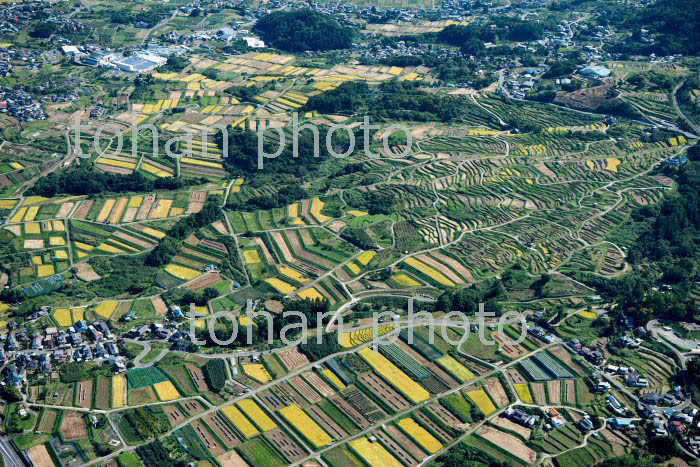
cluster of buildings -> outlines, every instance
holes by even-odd
[[[5,363],[11,358],[13,362],[6,366],[5,375],[8,381],[17,386],[24,382],[27,372],[35,370],[44,373],[51,371],[52,362],[61,363],[72,361],[78,362],[89,361],[106,362],[115,366],[118,372],[126,371],[125,357],[120,356],[123,343],[115,339],[111,331],[104,321],[99,321],[89,324],[82,319],[66,330],[59,330],[54,327],[47,327],[43,333],[38,332],[30,333],[25,329],[16,330],[0,337],[5,342],[0,352],[0,362]]]
[[[527,326],[527,332],[533,336],[549,344],[555,342],[556,338],[553,334],[549,333],[543,328],[539,326]]]
[[[665,436],[669,434],[674,434],[678,436],[682,439],[687,432],[687,428],[691,425],[698,414],[698,409],[691,406],[687,406],[682,409],[671,408],[661,411],[659,405],[666,405],[677,406],[684,403],[686,399],[679,386],[677,387],[662,396],[655,392],[650,392],[643,395],[640,399],[642,406],[642,416],[650,422],[649,430],[656,436]],[[700,439],[688,438],[686,441],[691,449],[696,449],[700,448]]]
[[[38,19],[42,19],[54,16],[51,2],[41,0],[34,2],[19,2],[14,5],[3,4],[3,6],[0,10],[0,34],[15,34],[19,32],[22,26],[30,23]]]
[[[72,58],[76,63],[93,67],[109,68],[137,74],[148,72],[165,64],[169,55],[180,55],[186,52],[188,48],[180,45],[167,47],[152,44],[144,48],[131,51],[120,52],[89,45],[62,45],[61,50],[65,55]]]
[[[76,62],[88,66],[117,69],[125,72],[141,74],[153,70],[163,65],[167,62],[167,58],[146,52],[138,52],[134,54],[126,56],[121,53],[108,50],[99,51],[88,55],[80,53],[76,53],[72,46],[68,46],[68,51],[64,45],[64,53],[71,54],[75,58]]]
[[[521,409],[509,407],[502,412],[500,416],[508,419],[517,424],[527,428],[533,428],[538,425],[542,417],[528,413]],[[567,421],[562,414],[557,409],[552,407],[547,410],[544,416],[545,422],[544,429],[548,431],[565,426]],[[587,413],[577,425],[583,432],[588,432],[595,429],[595,424],[590,416]]]
[[[501,416],[510,420],[515,423],[528,428],[531,428],[537,425],[541,417],[537,415],[528,414],[522,410],[516,408],[508,407],[502,412]]]
[[[567,345],[571,350],[587,359],[590,362],[595,365],[599,365],[603,363],[604,359],[603,353],[599,350],[594,350],[587,347],[582,344],[578,339],[572,337],[567,343]]]
[[[43,110],[39,101],[35,99],[32,95],[20,88],[0,88],[0,113],[6,113],[22,121],[26,122],[45,119],[46,115]]]
[[[621,376],[624,380],[625,384],[629,387],[645,388],[649,387],[650,384],[648,379],[643,377],[637,369],[631,367],[611,365],[607,365],[604,370],[612,375]]]

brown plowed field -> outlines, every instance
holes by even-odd
[[[543,383],[531,383],[530,387],[534,402],[539,405],[546,405],[547,401]]]
[[[77,406],[85,408],[90,408],[92,403],[93,389],[93,380],[87,380],[77,384]]]
[[[382,400],[394,409],[398,411],[407,409],[411,406],[406,399],[385,382],[377,375],[371,371],[358,376],[358,379],[375,394]]]
[[[561,404],[561,384],[559,380],[553,380],[548,382],[547,383],[547,392],[549,399],[549,403],[553,405]]]
[[[310,364],[308,358],[303,354],[298,351],[297,347],[293,347],[289,349],[279,352],[277,355],[286,368],[290,371],[296,370]]]
[[[203,423],[199,421],[194,421],[191,425],[201,440],[213,456],[217,456],[222,454],[226,452],[226,451],[216,440],[214,436],[206,427]]]
[[[537,452],[528,447],[521,439],[513,435],[501,431],[491,427],[483,427],[477,432],[480,436],[491,442],[498,447],[505,448],[511,454],[529,464],[534,464],[537,458]]]
[[[509,403],[509,399],[499,379],[497,378],[493,378],[486,380],[485,385],[487,391],[493,400],[499,408],[504,406]]]
[[[221,413],[216,412],[207,415],[203,417],[204,420],[209,427],[226,446],[229,449],[241,444],[241,440],[237,437],[235,433],[220,414]]]
[[[303,459],[308,453],[292,438],[281,429],[279,427],[265,433],[264,436],[266,438],[273,444],[283,453],[285,457],[291,461],[297,461]]]
[[[69,411],[64,414],[60,430],[62,439],[66,441],[73,441],[87,438],[88,436],[87,428],[85,424],[83,413],[79,412],[73,412]]]

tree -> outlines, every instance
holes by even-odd
[[[337,23],[331,16],[307,9],[289,11],[276,11],[265,16],[256,23],[255,28],[260,34],[264,41],[280,49],[292,52],[313,51],[325,51],[350,48],[353,35],[352,30]]]
[[[461,53],[467,55],[476,56],[480,56],[484,53],[485,49],[485,45],[483,41],[477,38],[473,38],[468,40],[464,43],[460,49]]]
[[[18,388],[13,385],[9,384],[5,384],[4,386],[0,386],[0,396],[5,402],[10,403],[18,402],[22,400],[22,395],[18,389]]]
[[[57,28],[55,23],[46,22],[42,22],[29,32],[29,34],[32,38],[39,39],[45,39],[49,37],[56,32]]]

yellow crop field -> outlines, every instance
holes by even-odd
[[[72,318],[74,323],[78,321],[80,321],[84,319],[85,309],[84,307],[77,307],[79,308],[75,308],[71,309],[72,313]]]
[[[442,443],[420,425],[412,418],[401,419],[397,424],[406,434],[420,445],[428,452],[433,454],[443,448]]]
[[[128,198],[124,197],[119,199],[115,206],[109,219],[109,222],[113,224],[118,223],[121,218],[124,211],[127,205]]]
[[[28,234],[40,234],[41,232],[41,227],[40,223],[27,223],[29,224],[25,224],[25,233]]]
[[[55,273],[55,269],[53,264],[49,264],[47,265],[41,265],[37,266],[37,275],[41,278],[53,275]]]
[[[25,216],[24,221],[33,221],[36,217],[37,213],[38,215],[39,207],[37,206],[31,206],[33,207],[29,207]]]
[[[19,200],[9,199],[2,199],[4,200],[0,200],[0,209],[10,209],[14,208],[18,201]]]
[[[320,214],[325,204],[324,202],[317,198],[313,198],[311,201],[311,205],[309,211],[318,222],[323,223],[332,219],[326,215]]]
[[[401,467],[403,466],[390,452],[385,449],[381,443],[376,442],[372,443],[365,436],[352,441],[349,444],[352,450],[365,462],[372,467]]]
[[[394,276],[393,280],[403,287],[413,287],[420,286],[421,284],[406,274],[402,273]]]
[[[164,381],[155,384],[154,388],[158,397],[162,401],[166,401],[179,399],[181,397],[179,393],[171,381]]]
[[[222,164],[206,161],[201,160],[187,157],[182,157],[181,162],[197,165],[218,168],[223,168]]]
[[[126,398],[127,388],[126,379],[124,375],[120,375],[112,377],[112,408],[123,408],[126,404]]]
[[[234,406],[227,406],[222,409],[227,418],[231,421],[244,437],[250,438],[260,433],[258,430],[238,408]]]
[[[141,169],[147,172],[157,176],[161,178],[168,177],[172,177],[173,175],[168,172],[164,170],[147,163],[143,163],[141,166]]]
[[[405,373],[382,355],[373,351],[370,347],[366,347],[357,352],[361,357],[392,385],[407,398],[414,403],[418,403],[428,399],[430,396],[427,390],[422,387],[421,385],[414,381]]]
[[[166,233],[149,227],[145,227],[142,231],[146,234],[156,238],[160,239],[166,236]]]
[[[86,251],[90,251],[95,248],[94,247],[94,246],[84,243],[80,242],[75,242],[76,247],[78,247],[78,248]]]
[[[582,317],[587,319],[594,320],[598,318],[598,314],[594,312],[590,311],[584,311],[586,310],[578,312],[578,315]]]
[[[341,345],[346,348],[356,346],[371,341],[374,337],[374,332],[372,328],[366,328],[342,333],[342,338]],[[395,325],[380,325],[377,330],[378,336],[382,336],[395,329]]]
[[[174,264],[170,264],[166,266],[165,271],[177,278],[184,280],[192,280],[198,277],[202,274],[201,272],[187,267]]]
[[[469,130],[469,135],[472,136],[491,136],[498,135],[503,132],[500,132],[502,131],[483,129],[472,129],[474,130]]]
[[[437,360],[438,364],[454,376],[463,382],[469,381],[475,377],[472,371],[471,371],[461,363],[451,356],[449,355],[445,355]]]
[[[272,379],[265,367],[261,364],[244,364],[243,369],[246,374],[252,378],[264,384],[272,380]]]
[[[609,158],[608,157],[607,162],[606,170],[612,171],[616,173],[618,172],[618,167],[621,163],[620,159],[614,158]]]
[[[595,170],[595,163],[593,161],[589,160],[585,162],[587,163],[586,164],[590,170]]]
[[[61,232],[65,231],[65,225],[63,221],[59,220],[54,220],[53,222],[52,220],[52,225],[53,231],[57,232]]]
[[[104,222],[108,217],[112,209],[116,202],[116,200],[114,199],[108,199],[103,206],[98,215],[96,219],[97,222]]]
[[[43,263],[43,258],[40,256],[33,256],[32,259],[33,264],[38,265],[42,265]]]
[[[68,252],[65,250],[56,250],[54,253],[56,259],[67,260],[68,258]]]
[[[287,267],[279,267],[279,271],[286,276],[298,282],[303,283],[308,282],[310,279],[304,276],[299,272],[294,269]]]
[[[356,275],[360,274],[362,270],[361,269],[359,265],[356,264],[358,263],[352,262],[351,262],[347,264],[347,268],[355,275]]]
[[[376,251],[372,250],[368,251],[366,251],[360,254],[357,259],[362,265],[367,265],[376,255]]]
[[[281,293],[288,294],[294,292],[297,288],[292,285],[277,278],[269,278],[264,280],[274,288]]]
[[[519,397],[522,402],[531,404],[534,403],[533,397],[529,388],[529,384],[514,384],[515,389]]]
[[[184,208],[180,208],[173,207],[170,211],[168,216],[171,217],[179,216],[183,214],[184,212]]]
[[[95,311],[98,315],[103,317],[107,319],[111,318],[114,312],[117,308],[120,302],[114,301],[106,301],[101,303],[96,307]]]
[[[335,389],[341,390],[347,387],[346,386],[340,379],[332,370],[328,369],[325,369],[320,372],[337,388]]]
[[[10,222],[13,223],[21,222],[23,219],[25,215],[28,208],[24,207],[21,207],[11,219]]]
[[[24,204],[25,206],[29,206],[35,204],[40,203],[49,199],[49,198],[44,197],[40,196],[29,196],[25,198]]]
[[[104,302],[100,303],[95,309],[95,313],[107,319],[111,318],[120,303],[114,300],[110,300],[112,301]]]
[[[495,406],[492,401],[488,395],[483,389],[468,391],[467,394],[472,401],[477,404],[480,410],[487,416],[491,414],[497,410]]]
[[[260,263],[261,259],[257,250],[244,250],[243,253],[245,260],[246,264],[253,264]]]
[[[155,207],[150,211],[149,219],[154,219],[165,218],[168,214],[172,205],[173,201],[165,199],[157,200]]]
[[[136,167],[136,163],[106,158],[103,157],[97,160],[96,163],[101,164],[119,167],[132,169]]]
[[[393,66],[389,69],[388,73],[389,73],[393,75],[398,76],[403,72],[403,68],[401,67]]]
[[[295,204],[290,204],[287,208],[287,213],[288,217],[298,217],[299,206],[298,203],[293,203]]]
[[[292,426],[317,448],[330,444],[333,440],[316,422],[297,405],[295,404],[280,409],[279,412]]]
[[[128,207],[132,208],[136,208],[140,207],[143,201],[143,197],[141,196],[132,196],[129,200]]]
[[[126,253],[126,251],[111,245],[107,244],[102,244],[98,246],[98,250],[105,251],[105,252],[117,254]]]
[[[72,317],[70,309],[65,308],[61,308],[56,310],[53,315],[54,320],[59,324],[59,326],[65,327],[69,327],[73,324]]]
[[[347,211],[347,213],[355,217],[362,217],[368,215],[368,212],[359,210],[351,210]]]
[[[252,420],[259,430],[265,432],[274,429],[278,426],[263,410],[253,399],[244,399],[238,403],[239,408],[247,415],[250,420]]]
[[[455,286],[455,283],[448,278],[444,275],[432,267],[422,262],[415,258],[411,257],[405,260],[406,264],[407,264],[443,285],[450,286]]]
[[[53,236],[49,238],[49,244],[52,246],[65,246],[66,244],[65,238]]]
[[[325,300],[325,297],[315,288],[314,287],[310,287],[310,288],[304,290],[298,293],[299,297],[303,299],[316,300]]]

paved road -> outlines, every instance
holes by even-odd
[[[699,135],[700,135],[700,127],[688,117],[682,110],[678,104],[676,96],[679,89],[682,88],[685,83],[685,80],[683,80],[673,89],[671,94],[672,98],[672,103],[675,110],[681,117],[689,127]]]
[[[652,320],[647,323],[646,328],[655,340],[663,344],[677,355],[683,369],[685,369],[687,361],[689,358],[685,353],[678,350],[674,345],[685,348],[685,345],[676,343],[671,339],[679,339],[672,332],[664,331],[658,320]],[[669,342],[675,344],[670,346]],[[695,347],[694,344],[691,348]]]
[[[5,436],[0,436],[0,452],[4,460],[5,467],[25,467],[25,464],[15,449],[11,445],[9,441]]]

